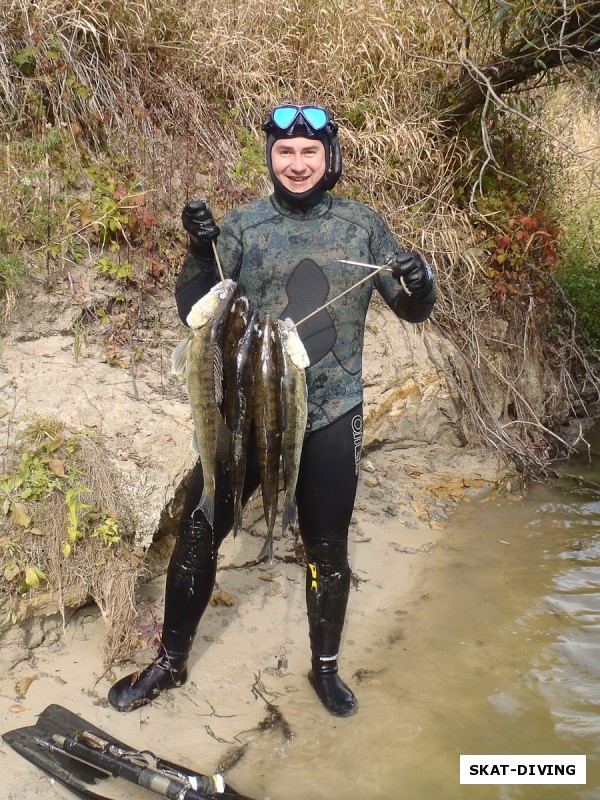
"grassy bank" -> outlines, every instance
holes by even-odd
[[[575,91],[559,115],[570,123],[558,126],[557,87],[535,89],[527,85],[510,101],[521,117],[488,109],[449,134],[439,113],[441,91],[464,70],[458,55],[464,44],[463,24],[451,5],[383,0],[323,6],[311,0],[209,4],[205,3],[27,2],[0,3],[6,23],[0,34],[0,108],[3,117],[2,184],[0,191],[0,272],[8,312],[22,280],[40,280],[48,291],[77,260],[114,278],[118,303],[127,302],[127,289],[170,288],[184,245],[178,218],[182,204],[192,197],[207,195],[218,218],[233,206],[266,191],[260,122],[277,101],[320,102],[332,108],[340,124],[345,163],[339,192],[378,206],[405,248],[422,250],[439,271],[441,296],[433,322],[457,346],[457,384],[472,415],[472,433],[526,465],[556,451],[557,439],[547,434],[572,412],[582,413],[598,394],[598,383],[589,361],[599,340],[591,317],[579,314],[587,335],[583,345],[569,303],[583,303],[588,267],[580,264],[578,209],[596,189],[582,182],[569,223],[560,200],[560,177],[571,171],[593,173],[598,153],[597,135],[584,159],[575,155],[573,116],[593,113],[596,97],[590,89],[587,108],[576,107]],[[474,28],[473,58],[486,59],[510,32],[505,19],[482,15]],[[531,358],[547,362],[557,387],[540,408],[528,401],[528,387],[522,380]],[[505,320],[500,348],[519,354],[513,370],[496,370],[494,358],[496,319]],[[490,402],[486,386],[493,384],[507,395],[501,407]],[[570,75],[580,88],[586,76]],[[586,266],[597,250],[591,241]]]

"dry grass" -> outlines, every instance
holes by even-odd
[[[132,651],[138,640],[135,590],[144,573],[139,568],[140,560],[132,555],[128,548],[116,547],[108,548],[99,538],[87,538],[76,545],[67,560],[61,551],[67,524],[65,499],[53,494],[44,504],[36,516],[36,529],[44,531],[44,535],[22,535],[19,539],[22,557],[29,562],[41,565],[49,581],[40,588],[29,591],[50,592],[58,601],[63,617],[88,601],[93,601],[99,608],[105,624],[105,633],[103,645],[104,662],[109,665],[126,658]],[[82,500],[90,499],[87,494]]]
[[[0,515],[0,568],[5,577],[0,587],[0,595],[5,609],[11,607],[18,621],[21,608],[25,611],[30,597],[38,593],[50,598],[47,605],[59,608],[64,617],[87,601],[94,601],[100,609],[106,625],[104,655],[107,665],[127,656],[137,641],[136,624],[135,589],[143,574],[140,558],[130,549],[134,534],[131,515],[117,475],[100,443],[85,435],[79,435],[76,449],[58,447],[52,452],[72,478],[38,498],[21,501],[31,519],[27,526],[18,524],[13,513]],[[70,555],[66,556],[63,551],[69,525],[69,509],[65,499],[66,486],[80,487],[75,496],[76,503],[86,504],[96,515],[98,521],[108,516],[118,520],[120,540],[110,545],[98,535],[93,535],[92,524],[84,536],[73,544]],[[42,442],[64,442],[75,441],[60,422],[43,420],[35,423],[21,443],[24,450],[34,453]],[[33,565],[47,578],[23,593],[25,570]],[[15,562],[21,571],[10,580],[6,580],[7,571]],[[21,470],[24,488],[34,478]],[[18,468],[18,459],[13,462],[3,477]],[[2,491],[2,503],[7,495]]]

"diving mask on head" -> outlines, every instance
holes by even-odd
[[[273,109],[269,119],[264,122],[262,128],[269,133],[273,133],[275,127],[285,136],[301,135],[294,132],[296,128],[301,126],[308,127],[314,134],[324,129],[330,122],[334,132],[337,132],[337,125],[331,122],[328,112],[324,108],[317,106],[310,106],[282,105]]]
[[[275,107],[262,125],[262,130],[268,134],[266,152],[268,169],[274,186],[275,194],[300,207],[310,205],[319,199],[323,192],[334,187],[342,173],[342,159],[338,136],[338,125],[330,116],[326,109],[313,105],[302,106],[288,104]],[[320,140],[325,147],[326,169],[325,174],[319,183],[304,193],[295,193],[285,188],[273,173],[271,158],[271,150],[276,139],[301,137]]]

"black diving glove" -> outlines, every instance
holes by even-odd
[[[418,299],[426,296],[431,290],[434,281],[433,268],[425,262],[417,252],[407,252],[399,255],[393,254],[386,259],[385,264],[392,269],[392,274],[407,295]]]
[[[195,200],[186,204],[182,213],[182,222],[184,228],[190,236],[190,244],[189,249],[192,254],[201,259],[208,259],[213,257],[212,243],[219,235],[220,231],[205,200]]]

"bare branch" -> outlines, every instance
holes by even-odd
[[[535,21],[532,30],[523,32],[522,36],[507,53],[496,56],[487,65],[477,66],[469,58],[460,59],[469,66],[467,71],[461,71],[458,78],[444,88],[440,95],[438,107],[448,128],[456,128],[478,107],[484,103],[487,93],[492,91],[497,98],[538,75],[569,64],[578,63],[594,65],[598,62],[598,37],[600,33],[600,2],[569,4],[566,0],[562,0],[560,13],[548,18],[546,23]]]

